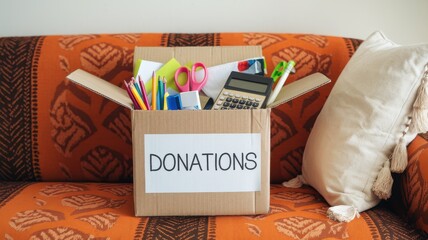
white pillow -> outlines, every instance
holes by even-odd
[[[414,122],[411,118],[414,104],[418,91],[426,90],[427,81],[423,81],[424,68],[428,61],[428,44],[408,46],[401,46],[388,39],[380,32],[375,32],[366,40],[362,43],[342,72],[317,119],[307,142],[303,157],[302,170],[304,181],[314,187],[327,201],[331,205],[354,205],[360,212],[375,206],[380,200],[378,196],[388,199],[392,181],[389,170],[391,154],[396,146],[400,154],[406,154],[405,146],[417,135],[407,130]],[[387,193],[375,195],[371,189],[378,178],[377,188],[386,189]],[[427,122],[426,109],[422,109],[424,114],[418,121]],[[407,163],[407,155],[404,155],[406,161],[403,170]],[[400,149],[399,141],[402,145]],[[382,168],[383,172],[379,174]]]

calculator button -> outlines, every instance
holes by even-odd
[[[257,98],[255,100],[256,102],[260,102],[262,100]]]
[[[247,106],[251,106],[253,103],[254,102],[248,101],[246,103]]]
[[[222,107],[221,110],[227,110],[229,108],[225,107]]]
[[[242,97],[244,100],[248,99],[248,96],[242,96]]]
[[[227,102],[231,102],[233,99],[230,97],[229,96],[226,100]]]
[[[249,109],[249,107],[248,106],[244,106],[243,109]]]
[[[235,98],[235,100],[234,98],[232,102],[234,103],[238,103],[239,101],[239,99]]]
[[[218,105],[222,105],[223,103],[223,101],[219,101],[215,104]]]
[[[258,107],[259,105],[260,104],[256,102],[251,105],[254,107]]]
[[[225,97],[224,96],[220,96],[219,99],[220,100],[224,101],[225,99]]]
[[[229,92],[224,92],[223,95],[228,96],[229,94]]]
[[[235,103],[231,103],[233,104],[230,104],[230,108],[235,108],[237,105]]]
[[[229,94],[230,97],[234,97],[235,95],[232,93]]]
[[[250,101],[254,101],[256,99],[251,97],[249,99]]]
[[[221,108],[218,106],[214,106],[214,110],[219,110]]]
[[[223,106],[226,107],[227,107],[231,104],[228,102],[224,102]]]
[[[239,104],[245,104],[246,101],[242,99],[239,101]]]
[[[241,98],[241,96],[239,95],[234,96],[237,98]]]
[[[235,108],[239,109],[243,109],[244,106],[243,105],[239,105]]]

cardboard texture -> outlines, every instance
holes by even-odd
[[[267,213],[269,209],[270,167],[270,109],[250,110],[207,111],[203,110],[195,111],[148,111],[132,110],[132,102],[128,97],[126,91],[106,81],[80,70],[76,70],[66,78],[97,93],[131,110],[133,147],[134,205],[136,216],[167,216],[200,215],[238,215],[261,214]],[[145,188],[145,142],[144,134],[211,134],[213,133],[258,133],[261,137],[261,180],[260,191],[240,192],[155,193],[146,193]],[[174,48],[154,47],[136,47],[134,54],[134,63],[139,59],[162,62],[166,62],[173,57],[182,63],[198,61],[204,62],[207,67],[233,61],[262,56],[261,46],[240,46],[238,47],[178,47]],[[313,89],[331,81],[320,73],[308,78],[300,80],[285,86],[274,103],[270,107],[275,106],[295,98]]]

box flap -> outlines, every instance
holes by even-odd
[[[125,90],[100,78],[85,71],[80,69],[73,72],[67,76],[67,79],[71,80],[71,81],[88,89],[99,94],[104,97],[117,103],[129,109],[133,109],[133,105],[132,101]]]
[[[280,105],[284,103],[292,100],[306,93],[324,85],[332,81],[324,75],[320,73],[315,73],[313,74],[298,80],[286,85],[282,88],[274,102],[267,106],[267,108],[272,108]]]
[[[190,61],[194,61],[203,62],[208,67],[234,61],[257,57],[263,57],[261,46],[215,46],[213,47],[136,47],[134,51],[134,65],[137,61],[137,59],[141,59],[160,62],[165,62],[175,57],[181,64],[186,64]]]

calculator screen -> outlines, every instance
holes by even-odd
[[[243,89],[245,89],[261,93],[265,93],[267,89],[268,85],[264,84],[253,82],[243,80],[235,79],[231,79],[230,83],[229,81],[229,86],[238,88]]]

